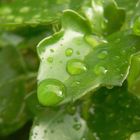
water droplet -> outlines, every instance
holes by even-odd
[[[132,133],[130,137],[130,140],[140,140],[140,131],[134,133]]]
[[[41,82],[40,83],[38,86],[37,93],[39,102],[43,105],[46,106],[52,106],[57,104],[63,100],[66,95],[66,92],[65,87],[62,82],[59,81],[55,79],[48,79],[44,80]]]
[[[21,13],[25,13],[29,12],[30,8],[31,7],[26,7],[28,6],[22,8],[18,11]]]
[[[109,71],[102,66],[100,66],[96,65],[94,69],[94,72],[96,75],[105,74]]]
[[[114,86],[112,85],[107,85],[106,88],[109,89],[113,89]]]
[[[76,111],[76,107],[74,106],[68,106],[67,110],[70,115],[74,115]]]
[[[51,130],[51,133],[54,133],[54,130]]]
[[[80,130],[81,126],[81,124],[79,123],[75,124],[74,123],[73,128],[76,130]]]
[[[67,64],[67,70],[69,74],[74,75],[80,74],[85,72],[87,69],[85,65],[81,60],[76,59],[72,59],[68,61]]]
[[[108,52],[104,50],[104,51],[101,52],[97,57],[101,59],[103,59],[107,57],[108,53]]]
[[[53,62],[53,57],[48,57],[47,60],[50,64],[51,63]]]
[[[54,52],[54,49],[50,49],[50,52]]]
[[[66,57],[67,56],[71,56],[73,54],[73,50],[71,48],[67,48],[65,52]]]
[[[47,130],[45,128],[44,133],[47,133]]]

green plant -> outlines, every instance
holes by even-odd
[[[17,0],[1,0],[0,5],[0,95],[0,139],[5,140],[19,139],[42,140],[140,140],[140,135],[140,65],[140,0],[77,0],[39,0],[27,0],[23,1]],[[27,132],[25,129],[32,127]],[[22,136],[19,136],[20,132]]]

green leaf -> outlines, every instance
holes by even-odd
[[[68,1],[70,0],[40,0],[42,1],[34,0],[27,0],[23,1],[19,0],[14,0],[10,1],[0,2],[0,24],[3,25],[10,25],[10,29],[12,25],[23,25],[27,24],[32,25],[43,23],[48,23],[56,21],[60,16],[63,10],[66,9],[70,8],[73,9],[77,9],[82,5],[83,1],[79,0],[74,1],[72,0]]]
[[[91,107],[89,108],[88,125],[93,134],[96,134],[97,138],[97,139],[104,140],[124,140],[128,139],[133,140],[139,140],[137,139],[133,139],[134,137],[135,136],[140,134],[136,134],[140,129],[140,100],[128,92],[126,86],[122,86],[124,87],[116,87],[110,90],[103,88],[98,91],[92,95],[91,100]]]
[[[24,93],[25,92],[24,81],[22,78],[21,73],[24,73],[24,66],[22,65],[22,61],[19,54],[18,53],[14,47],[5,47],[0,50],[0,135],[6,135],[10,134],[18,129],[24,125],[28,118],[25,110]]]
[[[87,4],[82,7],[83,14],[85,15],[88,20],[90,25],[92,28],[93,32],[95,32],[100,35],[105,35],[110,34],[120,29],[124,22],[125,18],[125,13],[124,9],[118,7],[114,1],[115,0],[90,0],[92,1],[87,1]]]
[[[128,29],[132,27],[136,18],[137,18],[137,14],[138,16],[140,12],[139,11],[140,8],[139,4],[140,6],[140,1],[138,0],[132,0],[134,1],[130,0],[115,0],[119,6],[124,8],[126,12],[126,19],[125,24],[123,28],[126,29],[127,28]]]
[[[91,140],[95,140],[94,136],[91,135],[89,131],[87,126],[85,120],[82,119],[78,113],[78,111],[76,111],[76,113],[72,115],[69,114],[65,111],[61,109],[57,110],[59,111],[51,111],[45,112],[36,117],[36,118],[32,127],[30,135],[30,140],[84,140],[86,139]]]
[[[140,83],[140,53],[137,53],[137,54],[133,56],[131,60],[131,64],[130,71],[128,77],[128,87],[129,91],[138,97],[140,97],[140,85],[139,87]]]
[[[95,89],[101,86],[121,86],[123,82],[126,78],[128,74],[129,66],[130,56],[139,50],[140,38],[136,36],[132,35],[128,32],[120,32],[113,35],[108,38],[108,43],[104,43],[102,44],[103,40],[96,40],[95,36],[91,35],[86,24],[84,25],[85,20],[80,17],[79,15],[72,11],[66,11],[62,19],[62,25],[69,22],[68,26],[64,26],[61,31],[54,35],[46,38],[40,42],[37,48],[39,57],[41,61],[38,76],[38,98],[40,103],[45,106],[51,106],[55,105],[59,103],[64,103],[75,100],[86,94],[90,91]],[[101,44],[102,45],[97,46],[97,44]],[[54,100],[58,100],[55,103]],[[58,85],[55,81],[57,81]]]

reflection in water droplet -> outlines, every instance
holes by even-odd
[[[140,131],[134,133],[132,133],[130,137],[130,140],[140,140]]]
[[[67,67],[67,72],[72,75],[77,75],[85,72],[86,70],[87,72],[87,69],[85,65],[81,60],[76,59],[72,59],[67,62],[67,66],[66,69]]]
[[[67,56],[71,56],[73,53],[73,49],[69,48],[67,48],[65,52],[66,57]]]
[[[48,57],[47,60],[50,64],[51,63],[53,62],[53,57]]]
[[[94,68],[94,72],[96,75],[105,74],[109,71],[102,66],[96,65]]]
[[[108,53],[107,51],[102,51],[97,57],[101,59],[103,59],[107,57]]]
[[[48,79],[44,80],[41,82],[40,83],[38,86],[37,93],[39,102],[43,105],[46,106],[52,106],[57,104],[63,100],[66,94],[65,85],[64,87],[63,83],[57,80],[53,79]]]
[[[80,130],[81,126],[81,124],[79,123],[75,124],[74,123],[73,128],[76,130]]]

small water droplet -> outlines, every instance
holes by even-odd
[[[79,123],[77,123],[73,125],[73,128],[76,130],[80,130],[81,126],[81,124]]]
[[[68,106],[67,110],[70,115],[74,115],[76,111],[76,107],[74,106]]]
[[[66,69],[67,67],[67,72],[71,75],[77,75],[83,73],[87,71],[87,69],[85,65],[81,60],[76,59],[72,59],[67,62],[67,66]]]
[[[79,51],[76,52],[78,56],[79,54],[80,56],[80,52]]]
[[[50,52],[54,52],[54,49],[50,49]]]
[[[108,52],[104,50],[104,51],[101,52],[97,57],[101,59],[103,59],[107,57],[108,53]]]
[[[102,66],[96,65],[94,68],[94,72],[96,75],[105,74],[109,71]]]
[[[54,133],[54,130],[51,130],[51,133]]]
[[[69,48],[67,48],[65,52],[66,57],[67,56],[71,56],[73,53],[73,49]]]
[[[45,80],[44,80],[41,82],[40,83],[37,90],[38,99],[41,104],[45,106],[52,106],[57,104],[63,100],[66,95],[66,92],[65,87],[62,82],[59,81],[55,79],[47,79]]]
[[[113,89],[114,86],[112,85],[107,85],[106,88],[109,89]]]
[[[53,57],[48,57],[47,60],[50,64],[51,63],[53,62]]]
[[[45,128],[44,133],[47,133],[47,130]]]

